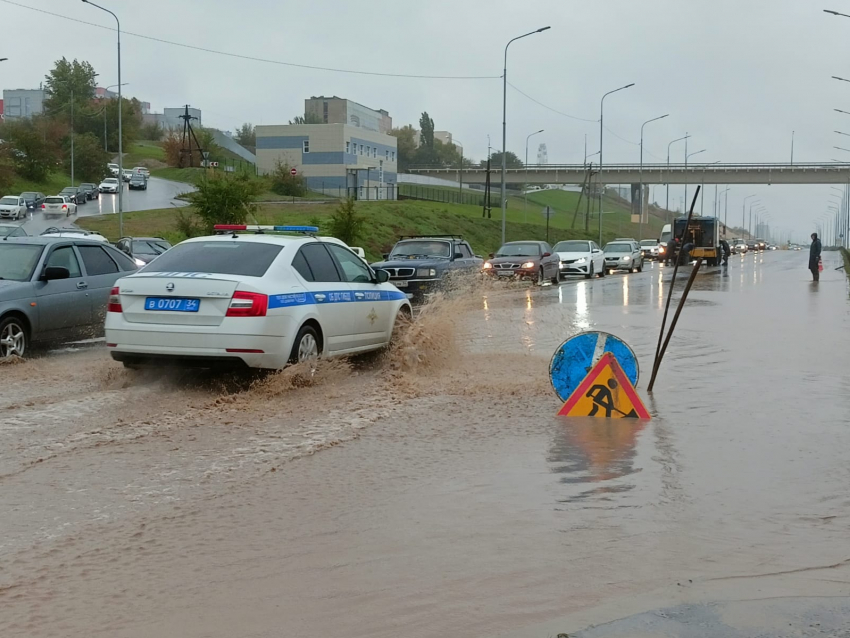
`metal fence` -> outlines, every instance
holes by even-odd
[[[412,184],[399,184],[398,199],[406,199],[423,200],[459,204],[466,204],[478,206],[484,206],[486,196],[484,191],[474,191],[455,189],[444,187],[435,187]],[[491,192],[491,196],[498,203],[499,195]]]
[[[349,197],[359,201],[376,201],[393,200],[398,199],[398,190],[395,184],[386,184],[382,186],[364,186],[356,187],[332,186],[317,182],[315,187],[310,188],[311,191],[320,193],[327,196],[341,199]]]

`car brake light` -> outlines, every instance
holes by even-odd
[[[63,204],[62,209],[67,209],[67,205]]]
[[[47,208],[46,207],[45,204],[42,204],[41,207],[43,209]]]
[[[120,294],[119,287],[112,287],[110,294],[108,302],[108,312],[113,312],[122,313],[122,307],[120,299]]]
[[[249,317],[266,316],[268,305],[268,296],[264,294],[241,291],[236,291],[233,295],[226,313],[226,317]]]

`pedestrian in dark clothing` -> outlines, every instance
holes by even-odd
[[[690,264],[691,260],[690,254],[695,246],[692,242],[688,242],[682,247],[681,252],[681,265],[685,265]]]
[[[818,238],[817,233],[812,233],[811,237],[812,241],[810,249],[809,268],[813,276],[813,281],[819,281],[820,263],[822,247],[821,242]]]
[[[731,253],[731,249],[729,243],[725,239],[721,239],[720,244],[722,251],[723,264],[728,266],[728,260]]]
[[[664,264],[667,266],[674,262],[677,245],[675,240],[672,237],[666,244]]]

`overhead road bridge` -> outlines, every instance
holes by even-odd
[[[642,168],[637,164],[606,164],[601,169],[595,165],[591,166],[595,183],[614,184],[735,184],[784,184],[788,185],[809,184],[841,184],[850,183],[850,163],[831,163],[787,164],[680,164],[644,164]],[[506,170],[506,183],[511,184],[581,184],[585,182],[589,165],[529,165],[523,168]],[[464,169],[413,167],[411,173],[457,180],[460,172],[463,184],[485,184],[487,171],[483,168],[470,168]],[[496,185],[500,182],[501,169],[493,166],[490,172],[491,184]]]

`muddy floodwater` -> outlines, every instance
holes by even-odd
[[[321,365],[315,378],[294,369],[259,381],[222,375],[123,371],[99,345],[0,366],[0,637],[15,637],[415,637],[544,636],[585,631],[584,635],[676,635],[653,610],[678,609],[698,623],[708,608],[718,622],[752,636],[777,624],[765,601],[788,601],[790,635],[842,635],[804,631],[796,626],[846,622],[850,589],[850,307],[847,282],[835,253],[825,253],[826,269],[818,286],[809,282],[806,253],[772,252],[732,258],[729,268],[699,275],[651,396],[645,392],[671,272],[655,265],[638,274],[566,282],[558,287],[478,290],[428,308],[389,356]],[[638,388],[654,418],[650,422],[555,418],[560,405],[548,383],[548,362],[559,342],[584,329],[609,331],[632,345],[643,369]],[[625,630],[604,623],[633,618]]]

